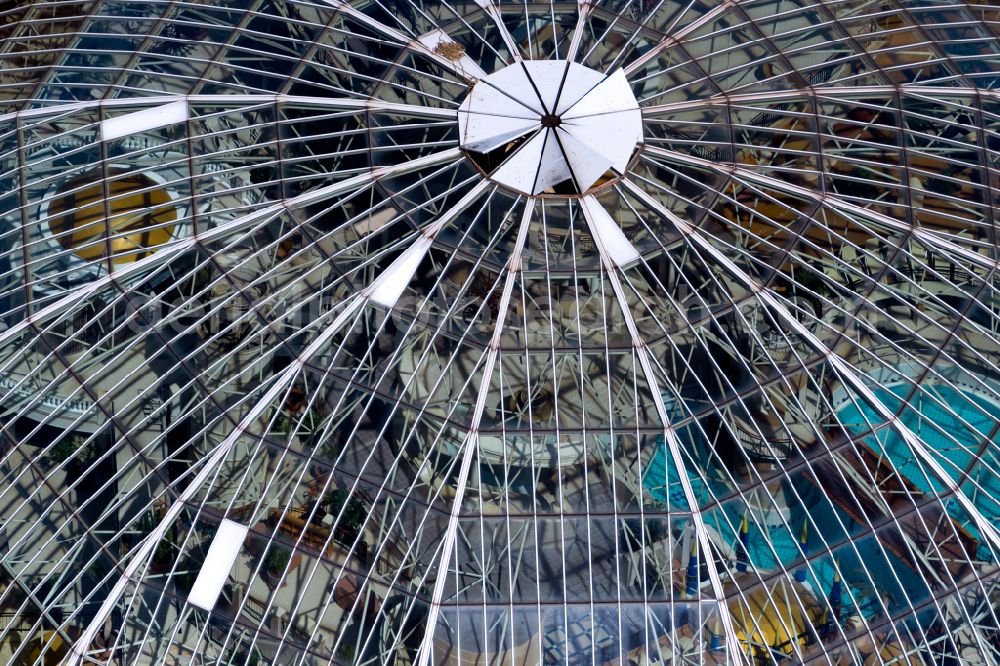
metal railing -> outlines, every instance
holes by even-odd
[[[774,462],[787,459],[791,455],[793,448],[793,442],[791,438],[785,437],[766,439],[757,433],[749,431],[738,423],[732,423],[731,426],[739,444],[745,453],[753,460],[760,462]]]

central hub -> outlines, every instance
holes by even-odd
[[[558,115],[550,114],[546,114],[541,117],[541,123],[542,127],[547,128],[553,128],[557,127],[561,124],[561,120]]]
[[[459,108],[460,144],[470,158],[490,179],[522,194],[578,195],[588,191],[598,182],[623,176],[642,137],[642,120],[637,101],[622,70],[606,75],[578,64],[561,60],[521,61],[505,67],[477,82]]]

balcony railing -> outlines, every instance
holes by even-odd
[[[784,437],[774,437],[766,439],[758,434],[747,429],[738,423],[732,423],[732,428],[739,444],[748,457],[755,462],[775,462],[787,459],[792,454],[793,446],[792,438]]]

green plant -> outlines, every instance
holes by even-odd
[[[308,410],[302,423],[311,431],[317,430],[321,425],[325,417],[321,411],[313,407]]]
[[[327,495],[325,504],[328,511],[332,514],[337,515],[348,499],[349,495],[345,489],[341,488],[337,488]]]
[[[190,569],[186,569],[177,573],[175,577],[175,584],[178,589],[184,591],[190,591],[193,587],[196,577],[196,573]]]
[[[165,540],[161,540],[157,545],[154,554],[154,561],[161,564],[169,562],[171,558],[172,550],[169,543]]]
[[[881,192],[876,179],[879,173],[859,167],[854,167],[844,174],[854,179],[850,181],[846,178],[838,178],[834,180],[834,187],[841,194],[871,200],[877,199]]]
[[[290,561],[291,553],[287,547],[275,544],[268,552],[264,562],[265,569],[272,574],[279,574],[283,572]]]
[[[357,498],[352,497],[348,502],[343,514],[342,519],[343,525],[353,533],[357,533],[360,529],[364,522],[366,511],[364,504]]]
[[[334,460],[339,456],[343,449],[343,444],[335,435],[326,438],[324,442],[318,446],[322,456],[328,459]],[[317,437],[318,433],[315,433],[310,439],[311,446],[315,446],[314,442]]]
[[[261,663],[261,657],[259,652],[255,649],[251,649],[249,653],[237,647],[233,647],[227,656],[223,659],[222,663],[234,666],[259,666]]]
[[[171,563],[175,558],[175,547],[177,532],[175,526],[171,525],[166,531],[163,536],[158,542],[153,552],[152,560],[155,564],[162,565]],[[151,533],[158,522],[156,515],[151,509],[144,516],[137,525],[138,529],[145,535]]]
[[[158,564],[165,564],[172,561],[174,552],[173,543],[175,533],[172,525],[166,532],[161,540],[158,542],[153,555],[153,561]]]
[[[90,446],[83,447],[84,437],[75,434],[61,437],[50,449],[44,458],[44,462],[49,466],[55,466],[73,458],[75,456],[81,465],[87,464],[93,457],[93,453]]]
[[[355,661],[356,649],[355,644],[350,641],[344,641],[337,650],[337,655],[347,663],[352,663]]]
[[[927,179],[924,184],[925,188],[932,192],[943,195],[954,195],[961,190],[961,184],[953,181],[942,178],[936,178],[932,177]],[[954,178],[960,178],[960,169],[953,165],[949,165],[940,171],[940,176]]]
[[[352,540],[357,537],[364,522],[367,512],[365,505],[359,498],[355,497],[343,488],[338,488],[326,496],[326,505],[328,512],[335,516],[340,516],[337,528],[341,537]]]
[[[279,412],[274,420],[271,428],[271,432],[280,433],[285,433],[291,431],[291,422],[288,416],[283,412]]]

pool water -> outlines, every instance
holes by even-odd
[[[1000,497],[1000,464],[997,454],[1000,449],[1000,433],[995,433],[979,459],[975,455],[994,431],[1000,419],[1000,408],[994,402],[970,392],[941,385],[923,386],[904,408],[902,403],[910,396],[911,384],[899,383],[894,386],[873,389],[876,396],[886,407],[899,415],[900,421],[920,438],[953,480],[962,479],[965,468],[970,470],[970,479],[963,482],[962,489],[981,513],[996,526],[1000,527],[1000,510],[996,498]],[[888,457],[899,472],[923,493],[944,491],[945,485],[920,463],[914,453],[895,429],[884,426],[862,440],[874,450]],[[865,418],[875,427],[884,423],[871,406],[859,400],[847,404],[837,412],[838,419],[853,433],[869,431]],[[949,514],[978,538],[978,533],[956,501],[948,502]]]
[[[921,578],[893,554],[883,550],[874,537],[868,536],[838,549],[836,559],[828,553],[813,559],[805,573],[806,583],[817,596],[829,596],[838,567],[844,583],[843,597],[844,613],[855,612],[871,617],[881,613],[883,602],[889,610],[925,599],[927,588]],[[933,450],[956,476],[973,458],[963,447],[977,447],[1000,417],[995,404],[940,386],[934,393],[957,412],[953,415],[929,398],[916,400],[901,413],[901,420]],[[803,569],[799,539],[804,518],[810,521],[804,550],[811,555],[826,551],[826,544],[845,542],[858,527],[849,516],[821,496],[812,506],[794,505],[788,508],[786,523],[763,528],[751,520],[747,551],[751,568],[762,571]],[[642,473],[642,485],[654,503],[664,505],[671,511],[689,512],[678,473],[661,434],[652,440],[654,450]],[[700,507],[717,497],[729,495],[733,490],[722,480],[704,479],[696,471],[704,467],[694,461],[708,459],[704,439],[697,430],[683,429],[678,432],[684,452],[689,478]],[[923,492],[941,487],[939,481],[927,479],[904,441],[893,431],[885,427],[863,440],[875,450],[888,456],[894,465]],[[746,507],[740,500],[704,513],[706,524],[717,532],[721,541],[732,545],[729,553],[735,552],[739,530]],[[975,469],[973,476],[984,488],[976,493],[976,506],[995,522],[1000,516],[994,497],[1000,497],[1000,481],[990,469]],[[840,419],[853,433],[869,430],[856,404],[850,403],[837,412]],[[899,412],[908,387],[903,385],[875,391],[889,409]],[[882,422],[866,404],[860,407],[874,426]],[[813,489],[802,487],[797,497],[816,495]]]

